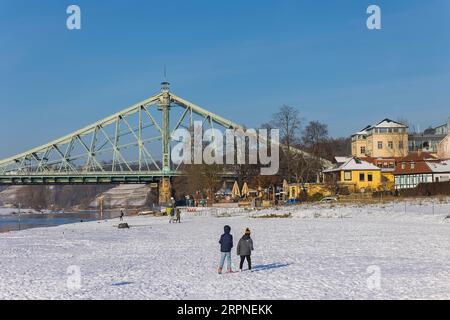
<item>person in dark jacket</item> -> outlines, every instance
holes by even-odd
[[[169,202],[169,207],[166,209],[168,210],[170,219],[169,218],[169,223],[175,223],[176,215],[176,209],[177,211],[176,202],[175,200],[172,196]]]
[[[253,241],[250,236],[251,232],[249,228],[246,228],[245,233],[241,239],[239,241],[237,247],[237,255],[240,256],[240,270],[242,271],[243,266],[245,259],[247,259],[248,265],[248,269],[251,270],[251,253],[254,249],[253,245]]]
[[[120,212],[120,221],[123,221],[124,213],[123,209],[121,209]]]
[[[219,242],[221,246],[221,257],[218,272],[220,275],[222,272],[225,261],[226,258],[227,260],[227,268],[228,272],[232,272],[231,261],[231,251],[233,247],[233,237],[230,233],[231,231],[231,227],[227,225],[225,226],[224,227],[224,234],[221,235]]]

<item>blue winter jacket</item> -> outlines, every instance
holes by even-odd
[[[231,229],[231,227],[227,225],[227,226],[224,227],[224,232],[225,232],[221,237],[219,241],[219,242],[221,245],[221,252],[231,252],[231,250],[233,247],[233,237],[230,233]]]

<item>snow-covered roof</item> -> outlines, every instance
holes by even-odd
[[[353,136],[358,135],[365,135],[369,134],[369,130],[373,129],[374,128],[408,128],[408,126],[399,122],[394,121],[390,119],[387,118],[374,125],[370,125],[366,127],[360,131],[353,134]]]
[[[434,173],[450,173],[450,160],[446,160],[448,161],[436,162],[426,162],[429,167],[432,171]]]
[[[368,134],[368,130],[373,126],[370,125],[368,126],[367,126],[360,131],[353,134],[354,135],[366,135]]]
[[[372,127],[374,128],[407,128],[407,126],[401,123],[386,118],[377,124]]]
[[[334,167],[323,171],[326,172],[333,172],[347,170],[347,171],[360,170],[370,170],[377,171],[381,170],[380,168],[368,162],[359,159],[354,157],[355,158],[349,158],[343,163],[339,163]]]
[[[339,156],[335,157],[336,164],[337,163],[344,163],[348,161],[348,160],[352,158],[350,157],[337,157]]]

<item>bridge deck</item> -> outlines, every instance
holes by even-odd
[[[142,172],[117,172],[113,173],[103,172],[96,172],[75,174],[59,173],[38,174],[0,175],[0,185],[56,185],[95,184],[146,184],[158,182],[164,177],[184,176],[184,172],[174,172],[164,173],[160,171]],[[234,172],[223,172],[219,176],[230,178],[236,178],[237,174]]]
[[[149,172],[127,173],[122,172],[116,173],[92,172],[94,173],[72,174],[61,174],[57,173],[41,174],[2,175],[0,177],[0,185],[45,185],[68,184],[144,184],[158,182],[163,177],[170,177],[180,175],[175,173],[163,174],[160,172]]]

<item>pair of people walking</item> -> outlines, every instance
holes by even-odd
[[[231,264],[231,251],[233,247],[233,237],[231,234],[231,227],[227,225],[224,228],[224,233],[221,237],[219,241],[221,248],[221,256],[218,271],[219,275],[222,273],[225,262],[227,260],[227,272],[233,272]],[[240,271],[242,271],[245,260],[247,260],[248,265],[248,269],[251,270],[251,253],[254,249],[253,245],[253,241],[251,238],[251,232],[249,228],[246,228],[245,233],[239,241],[237,247],[237,255],[240,256]]]

